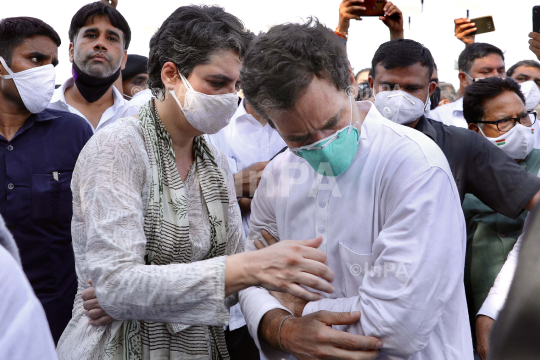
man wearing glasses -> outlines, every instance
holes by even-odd
[[[491,209],[471,194],[467,194],[463,205],[467,226],[467,253],[465,273],[465,286],[472,329],[476,328],[477,347],[480,357],[485,358],[489,330],[497,314],[484,307],[482,313],[487,315],[476,317],[504,263],[522,231],[527,211],[514,219],[505,216]],[[496,147],[501,149],[531,175],[537,175],[540,168],[540,150],[533,148],[535,136],[533,126],[536,121],[536,113],[526,110],[524,95],[520,92],[520,85],[511,78],[503,79],[495,77],[477,81],[466,89],[463,102],[464,106],[464,115],[471,129],[482,135]],[[478,178],[477,181],[487,187],[492,187],[496,184],[487,183],[485,178]]]

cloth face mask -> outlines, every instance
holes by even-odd
[[[75,63],[73,63],[72,70],[73,78],[78,90],[88,103],[92,103],[100,99],[109,89],[119,77],[121,70],[120,68],[112,75],[106,78],[98,78],[87,74],[80,70]]]
[[[7,65],[4,59],[0,56],[0,61],[8,73],[10,75],[3,75],[1,79],[12,79],[27,110],[34,114],[39,113],[46,109],[50,102],[54,93],[55,87],[55,70],[52,64],[37,67],[14,73],[11,70]]]
[[[514,160],[522,160],[526,158],[532,150],[534,146],[535,138],[533,126],[527,127],[517,123],[512,129],[501,136],[494,138],[486,137],[480,126],[479,128],[482,134],[490,142],[498,147]]]
[[[384,91],[380,92],[375,95],[375,105],[377,109],[383,116],[392,121],[401,125],[408,124],[423,116],[427,105],[419,99],[401,90],[397,90],[393,91]]]
[[[237,110],[239,97],[236,93],[231,93],[219,95],[209,95],[195,91],[185,77],[179,73],[180,76],[187,90],[184,99],[184,107],[180,102],[174,91],[169,89],[171,94],[178,104],[185,116],[187,120],[194,128],[203,133],[208,134],[215,134],[228,125],[230,119]]]
[[[352,112],[353,100],[350,96],[351,106],[351,117],[350,124],[332,135],[312,144],[297,148],[291,149],[295,154],[303,158],[321,175],[333,176],[337,176],[344,172],[350,166],[356,155],[359,145],[360,134],[358,130],[352,122],[353,117]]]
[[[533,111],[540,102],[540,91],[537,84],[533,81],[527,81],[520,84],[521,88],[521,91],[525,97],[526,101],[526,111]]]

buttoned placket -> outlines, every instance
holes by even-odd
[[[336,185],[334,180],[332,188],[330,187],[328,177],[317,173],[315,180],[316,182],[316,200],[315,223],[315,232],[316,236],[323,236],[323,241],[319,249],[327,253],[327,238],[329,219],[328,215],[330,198],[332,194],[332,189]]]

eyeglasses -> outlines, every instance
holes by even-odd
[[[531,127],[536,121],[536,112],[530,111],[526,113],[515,118],[507,118],[495,121],[477,121],[480,123],[492,124],[496,125],[499,131],[503,132],[507,132],[511,130],[517,123],[521,123],[520,124],[527,127]]]
[[[487,79],[485,78],[473,78],[467,73],[463,71],[462,71],[470,80],[471,78],[472,83],[474,83],[480,80]],[[495,76],[490,76],[486,78],[495,77],[502,78],[502,77],[497,75]]]

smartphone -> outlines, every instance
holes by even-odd
[[[364,6],[367,10],[357,11],[353,12],[354,15],[357,15],[362,17],[373,16],[379,17],[380,16],[384,16],[384,8],[387,2],[386,0],[365,0],[363,4],[360,4],[360,6]]]
[[[533,32],[540,32],[540,6],[534,6],[533,9]]]
[[[495,31],[495,28],[492,16],[484,16],[486,17],[474,18],[476,19],[471,19],[471,22],[474,23],[477,30],[474,34],[476,35],[479,34]]]

